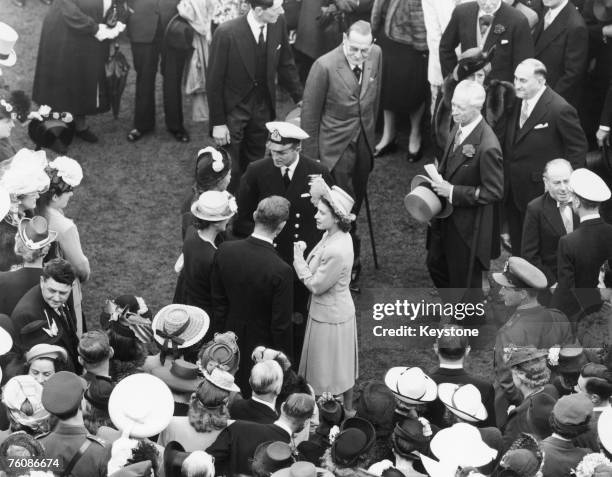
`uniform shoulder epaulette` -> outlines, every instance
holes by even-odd
[[[103,439],[99,437],[89,434],[87,434],[87,439],[89,439],[91,441],[95,442],[100,445],[100,446],[105,447],[107,446],[107,442]]]

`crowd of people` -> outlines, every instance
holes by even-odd
[[[612,6],[608,0],[227,0],[53,0],[43,21],[32,91],[36,111],[23,91],[0,90],[0,471],[1,475],[126,476],[345,476],[516,477],[612,476],[612,356],[610,352],[612,294],[612,229],[605,207],[611,196],[612,170],[608,156],[612,74],[608,38],[612,38]],[[156,75],[160,58],[166,128],[178,142],[190,142],[183,115],[183,92],[193,96],[193,120],[208,121],[212,143],[196,152],[193,188],[186,192],[179,214],[183,241],[173,301],[154,313],[142,297],[125,294],[101,304],[99,320],[84,317],[82,292],[92,271],[76,225],[64,212],[85,173],[78,161],[66,156],[72,137],[96,143],[86,117],[110,110],[112,97],[105,71],[110,43],[125,31],[130,41],[136,78],[133,127],[126,137],[131,143],[154,131]],[[439,363],[427,371],[407,363],[391,367],[377,379],[359,382],[358,331],[353,293],[359,293],[360,241],[355,221],[367,199],[368,178],[376,158],[395,150],[401,115],[409,119],[408,162],[422,159],[430,118],[434,160],[413,181],[404,205],[413,217],[428,224],[427,267],[443,303],[484,303],[483,283],[490,278],[509,316],[494,336],[493,382],[466,371],[471,345],[463,330],[475,322],[452,316],[432,346]],[[18,32],[0,22],[0,67],[15,65]],[[297,107],[285,121],[276,119],[277,87],[286,90]],[[26,124],[35,148],[15,148],[10,134],[15,122]],[[502,271],[487,273],[503,247],[511,254]]]

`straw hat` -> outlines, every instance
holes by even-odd
[[[497,450],[491,448],[485,444],[479,431],[476,427],[466,423],[457,423],[450,427],[440,430],[432,439],[430,443],[430,448],[432,452],[441,462],[464,467],[470,466],[477,467],[483,466],[493,461],[497,455]]]
[[[29,250],[39,250],[53,242],[57,239],[57,232],[48,229],[48,222],[43,216],[36,216],[32,218],[25,217],[21,220],[18,226],[18,232],[21,239]]]
[[[449,410],[460,418],[470,422],[483,422],[488,416],[485,406],[483,405],[480,391],[473,384],[468,384],[462,385],[450,383],[442,383],[438,385],[438,397]]]
[[[354,203],[353,198],[346,192],[338,186],[329,187],[321,175],[311,177],[310,188],[310,193],[313,203],[318,203],[320,199],[325,198],[330,204],[335,214],[344,221],[354,221],[357,217],[351,213]]]
[[[25,354],[25,358],[28,365],[29,364],[38,359],[45,358],[54,359],[52,360],[62,359],[65,363],[67,360],[67,352],[63,347],[50,344],[41,343],[34,346]]]
[[[10,67],[16,64],[17,58],[14,47],[18,39],[18,34],[14,29],[5,23],[0,22],[0,65]]]
[[[411,182],[410,192],[404,197],[404,205],[407,210],[414,219],[422,223],[427,223],[434,218],[444,218],[449,217],[453,210],[453,206],[447,199],[437,195],[433,190],[431,185],[432,181],[429,177],[422,175],[416,175]]]
[[[18,151],[11,161],[6,171],[0,180],[0,185],[11,194],[16,196],[21,195],[25,195],[48,190],[50,183],[50,179],[45,170],[47,163],[45,151],[33,151],[25,148]]]
[[[111,419],[116,428],[123,432],[128,431],[131,437],[136,438],[150,437],[158,434],[167,427],[172,418],[174,410],[174,402],[172,394],[167,385],[160,379],[149,374],[140,373],[127,376],[118,383],[111,394],[108,405],[109,413]]]
[[[189,347],[197,343],[204,337],[210,326],[210,319],[207,313],[203,310],[197,307],[178,304],[173,304],[163,307],[153,318],[152,325],[155,341],[165,348],[176,348],[180,349]]]
[[[225,390],[229,392],[240,392],[240,388],[235,384],[234,377],[232,374],[228,372],[215,367],[210,373],[205,373],[204,378],[209,382],[218,388]]]
[[[193,203],[191,207],[191,213],[197,218],[212,222],[222,221],[231,218],[237,211],[237,207],[235,199],[231,194],[226,191],[211,191],[204,192],[199,196],[198,200]]]
[[[385,383],[387,386],[399,400],[409,404],[418,404],[430,402],[435,400],[437,396],[437,384],[418,367],[393,367],[386,372],[385,379]]]

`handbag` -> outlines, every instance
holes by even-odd
[[[191,26],[188,21],[183,18],[178,14],[175,14],[171,19],[166,27],[163,40],[165,45],[171,48],[182,51],[189,51],[193,48],[192,44],[194,36],[194,30]]]

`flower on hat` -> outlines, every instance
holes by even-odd
[[[334,425],[330,430],[328,436],[329,443],[331,446],[334,442],[340,431],[339,427],[336,425]]]
[[[0,105],[4,108],[6,112],[10,113],[14,110],[13,109],[12,105],[5,100],[4,99],[0,99]]]
[[[236,200],[234,196],[229,193],[230,192],[225,191],[228,197],[228,206],[231,212],[234,214],[238,211],[238,208]],[[214,163],[213,166],[214,168]]]
[[[50,106],[46,105],[41,105],[39,108],[38,113],[43,116],[49,116],[52,110]]]
[[[207,152],[211,154],[213,160],[212,167],[213,171],[219,173],[224,169],[223,158],[222,153],[213,147],[209,146],[205,148],[198,151],[198,156]]]
[[[73,121],[73,117],[71,113],[67,112],[63,112],[60,114],[60,118],[66,123],[69,123]]]
[[[423,434],[425,437],[429,437],[433,434],[430,423],[427,419],[423,417],[419,417],[418,419],[421,424],[422,424],[423,430]]]
[[[559,358],[561,347],[557,345],[553,346],[549,350],[547,358],[548,361],[551,366],[558,366],[559,362]]]
[[[612,462],[608,459],[601,453],[590,453],[585,456],[580,462],[577,466],[576,469],[572,470],[572,475],[579,477],[592,477],[597,467],[602,464],[611,466]]]
[[[57,176],[61,178],[65,183],[72,187],[78,186],[81,182],[83,178],[83,174],[81,166],[77,161],[66,156],[60,156],[49,163],[49,168],[57,170]]]

